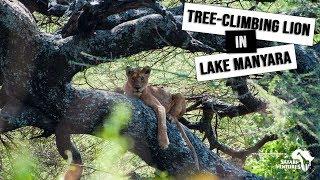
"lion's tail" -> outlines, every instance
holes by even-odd
[[[181,123],[177,120],[175,120],[175,121],[177,125],[177,127],[181,134],[183,139],[184,139],[191,151],[192,151],[194,160],[195,160],[196,167],[199,172],[200,169],[199,162],[197,154],[195,149],[188,137],[185,132],[184,128],[183,128]]]

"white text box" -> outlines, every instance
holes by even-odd
[[[315,24],[315,19],[295,16],[284,15],[260,12],[212,6],[197,4],[185,3],[182,28],[183,30],[224,35],[226,30],[237,30],[256,29],[256,38],[262,40],[273,41],[313,46],[313,40]]]
[[[197,57],[195,59],[196,70],[197,76],[198,81],[202,81],[234,77],[271,72],[293,69],[297,69],[297,65],[294,44],[284,45],[257,49],[257,53],[233,54],[221,54],[205,56]]]

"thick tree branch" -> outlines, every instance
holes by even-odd
[[[36,11],[43,14],[48,15],[48,10],[49,0],[34,0],[36,1],[32,0],[31,1],[29,0],[18,0],[23,4],[24,4],[27,9],[32,13]]]
[[[243,104],[248,111],[256,111],[260,110],[261,111],[265,111],[267,104],[260,99],[256,97],[251,93],[247,84],[247,80],[246,77],[238,77],[236,78],[231,78],[227,81],[226,85],[231,87],[233,91],[237,93],[237,97],[239,101]]]
[[[131,150],[138,155],[150,165],[162,170],[166,170],[173,175],[177,175],[188,174],[194,172],[194,162],[190,150],[184,143],[175,124],[167,123],[169,135],[171,143],[168,149],[162,151],[158,145],[156,135],[157,125],[157,121],[153,110],[145,105],[139,100],[133,99],[129,99],[123,95],[104,92],[105,91],[83,90],[79,91],[71,88],[68,93],[68,106],[66,106],[67,111],[64,112],[63,117],[59,123],[59,129],[64,131],[63,134],[94,134],[103,124],[108,122],[106,117],[113,111],[113,107],[118,103],[126,103],[131,105],[133,112],[132,119],[123,134],[134,140],[134,145]],[[185,129],[190,140],[193,144],[196,150],[200,160],[201,170],[213,173],[222,177],[235,178],[251,178],[256,179],[259,178],[245,171],[240,169],[233,165],[222,160],[210,150],[194,135],[187,129]],[[20,116],[15,116],[17,122],[27,122],[23,125],[32,125],[34,120],[41,117],[41,112],[31,111],[25,108],[19,108],[14,112]],[[28,113],[33,112],[32,114]]]
[[[2,133],[10,131],[21,127],[28,126],[32,126],[37,127],[44,130],[46,132],[52,132],[51,134],[53,133],[55,126],[56,122],[53,121],[49,119],[40,111],[38,109],[24,104],[18,100],[13,98],[8,98],[7,101],[0,111],[0,132]]]
[[[255,112],[261,111],[265,111],[267,107],[267,104],[258,98],[253,95],[250,91],[247,82],[246,77],[242,77],[238,78],[232,78],[227,81],[227,86],[231,86],[232,90],[237,94],[237,97],[241,104],[239,105],[233,105],[222,101],[216,98],[212,97],[208,95],[198,97],[196,103],[186,109],[189,111],[200,108],[215,113],[220,117],[229,117],[231,118],[248,114]]]
[[[96,35],[79,40],[79,38],[75,38],[69,41],[65,46],[70,47],[70,49],[77,49],[73,53],[78,56],[78,58],[84,61],[79,63],[98,64],[106,61],[88,62],[79,55],[81,51],[98,56],[103,56],[109,59],[132,55],[147,50],[160,49],[166,46],[173,46],[182,48],[194,52],[204,52],[208,53],[217,52],[224,52],[224,45],[225,41],[224,36],[220,36],[211,34],[195,33],[188,33],[181,30],[181,24],[175,26],[170,19],[164,18],[159,15],[147,15],[131,21],[125,22],[117,26],[110,30],[100,31],[96,31]],[[315,48],[296,45],[297,58],[298,62],[298,72],[306,72],[310,71],[314,68],[313,64],[319,62],[319,52],[315,52]],[[119,41],[119,47],[123,47],[126,51],[122,52],[118,52],[114,45],[114,41]],[[263,41],[259,41],[260,47],[272,46],[277,44]],[[114,39],[113,33],[118,35],[115,37],[121,37],[123,40]],[[181,22],[182,18],[175,17],[177,22]],[[131,40],[131,46],[127,48],[127,42]],[[131,11],[134,15],[135,10]],[[99,44],[99,47],[94,45]]]
[[[144,51],[158,49],[168,46],[174,46],[183,48],[193,52],[201,51],[210,52],[215,50],[192,38],[187,32],[177,29],[175,24],[170,20],[159,15],[152,14],[138,19],[123,23],[113,28],[112,30],[96,31],[96,34],[88,38],[81,38],[76,36],[58,41],[61,45],[60,49],[65,53],[67,57],[72,57],[72,60],[78,60],[79,58],[80,63],[90,64],[94,65],[105,62],[108,60],[132,55]],[[80,54],[83,52],[98,56],[105,56],[104,60],[96,61],[93,62],[85,58]]]
[[[33,38],[38,34],[38,30],[35,22],[30,12],[20,3],[16,1],[5,0],[1,0],[0,3],[0,32],[1,32],[0,36],[4,34],[5,30],[11,33],[8,35],[15,36],[19,36],[20,38],[27,39]]]
[[[68,142],[68,135],[78,133],[92,134],[105,123],[105,117],[109,115],[116,103],[123,101],[133,105],[133,118],[124,134],[134,139],[134,146],[132,150],[150,165],[162,170],[166,170],[173,175],[193,172],[194,163],[190,151],[184,144],[175,126],[168,122],[168,130],[171,143],[168,150],[160,150],[156,142],[156,117],[153,111],[138,100],[128,99],[124,96],[98,91],[84,91],[73,89],[69,84],[73,75],[82,69],[72,65],[72,62],[80,63],[95,64],[103,63],[119,57],[128,56],[141,52],[171,46],[180,47],[195,53],[199,51],[210,53],[216,50],[223,50],[222,45],[225,39],[221,36],[209,35],[204,35],[200,33],[188,33],[181,30],[180,24],[173,21],[169,17],[152,14],[130,21],[122,23],[109,30],[102,30],[86,37],[74,36],[63,39],[59,36],[49,35],[39,32],[29,11],[17,1],[0,0],[0,65],[2,76],[2,95],[11,99],[5,102],[0,111],[0,131],[4,132],[24,126],[33,126],[45,129],[47,136],[56,131],[57,126],[65,131],[61,142]],[[202,170],[230,178],[257,178],[256,176],[222,160],[205,146],[198,138],[187,130],[188,135],[198,154]],[[239,86],[232,82],[231,87],[238,92],[240,102],[250,109],[255,109],[249,104],[251,100],[258,104],[263,104],[256,101],[253,97],[245,95],[248,88],[243,84]],[[304,48],[297,52],[297,56],[300,60],[304,60],[304,53],[311,53],[309,62],[314,63],[318,61],[318,55],[313,48]],[[214,109],[207,108],[204,114],[203,122],[211,124]],[[82,52],[107,58],[93,60],[84,56]],[[213,132],[210,125],[208,132],[210,137]],[[176,21],[181,22],[181,17],[175,17]],[[193,38],[202,39],[205,44]],[[200,37],[208,37],[207,41]],[[74,149],[69,144],[70,149]]]
[[[261,106],[249,107],[243,104],[239,105],[234,105],[223,102],[215,98],[210,98],[203,103],[203,107],[201,108],[213,110],[212,111],[217,113],[219,117],[229,117],[231,118],[241,116],[252,113],[257,112],[260,110],[265,110],[266,107],[264,103],[263,106]]]
[[[143,104],[140,100],[134,99],[129,99],[119,94],[114,94],[101,91],[79,91],[77,90],[73,100],[69,107],[64,120],[61,123],[64,129],[71,133],[93,133],[97,127],[104,123],[102,120],[107,119],[108,115],[112,110],[114,105],[120,102],[124,102],[130,104],[133,108],[132,120],[124,132],[124,134],[134,140],[134,145],[132,151],[138,155],[150,165],[162,170],[166,170],[173,175],[190,174],[194,169],[194,161],[190,151],[186,145],[183,142],[175,124],[167,123],[170,142],[169,148],[165,150],[161,150],[157,143],[156,129],[157,129],[157,121],[153,110]],[[189,138],[194,146],[199,157],[201,169],[205,171],[213,173],[223,177],[242,178],[257,178],[249,173],[237,168],[229,163],[222,161],[211,151],[194,135],[187,129],[185,129]],[[82,128],[79,128],[79,121],[82,121]],[[74,110],[79,113],[75,115]]]
[[[54,16],[61,17],[66,13],[70,6],[65,4],[60,4],[54,1],[50,3],[46,13],[46,15],[50,15]]]

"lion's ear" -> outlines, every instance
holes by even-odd
[[[146,66],[143,68],[143,72],[146,74],[150,74],[151,70],[152,69],[148,66]]]
[[[127,66],[126,69],[126,75],[128,76],[132,74],[133,72],[133,68],[129,66]]]

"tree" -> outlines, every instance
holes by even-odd
[[[112,61],[119,57],[126,57],[144,51],[162,48],[168,46],[178,47],[194,52],[203,52],[208,53],[223,52],[224,36],[185,32],[181,30],[181,24],[182,4],[167,11],[159,4],[153,1],[133,1],[115,6],[116,1],[110,1],[110,5],[85,5],[87,9],[82,8],[85,1],[73,1],[65,5],[57,3],[49,5],[49,1],[37,1],[33,3],[26,1],[20,1],[0,0],[0,63],[1,67],[0,78],[1,88],[0,134],[26,126],[31,126],[43,129],[43,138],[55,134],[58,151],[66,159],[65,150],[71,151],[73,163],[82,164],[81,155],[70,140],[70,134],[92,134],[104,124],[104,117],[108,116],[117,102],[125,102],[131,104],[133,112],[132,119],[124,131],[124,135],[128,136],[134,140],[133,152],[139,156],[150,165],[174,175],[189,174],[194,172],[194,166],[191,153],[183,143],[178,131],[174,125],[168,123],[168,130],[171,144],[167,150],[162,150],[157,146],[156,129],[157,125],[154,112],[140,101],[110,92],[94,90],[80,90],[72,87],[70,83],[73,76],[84,68],[86,64],[94,65]],[[237,94],[242,105],[236,106],[224,103],[210,97],[200,97],[196,103],[190,109],[203,105],[203,118],[199,124],[192,124],[184,119],[184,124],[190,128],[205,132],[212,149],[217,148],[234,156],[244,158],[250,153],[255,152],[267,142],[276,139],[276,135],[268,135],[251,148],[241,151],[233,150],[216,141],[210,124],[213,113],[233,117],[265,109],[265,103],[255,97],[250,93],[246,83],[246,78],[234,78],[227,82]],[[259,179],[259,177],[223,160],[208,148],[193,134],[186,128],[187,133],[197,152],[202,170],[224,177]],[[31,13],[32,11],[59,16],[66,15],[70,18],[63,30],[52,34],[43,33],[39,30]],[[298,71],[304,72],[319,60],[319,49],[312,47],[295,46],[299,65]],[[128,9],[146,6],[152,8],[138,11]],[[260,41],[259,46],[269,46],[273,43]],[[86,32],[82,29],[85,24],[91,24]],[[114,13],[119,13],[120,18],[111,18]],[[302,126],[296,128],[304,133]],[[311,143],[320,143],[317,138]],[[99,17],[98,20],[90,16]],[[127,14],[121,13],[128,10]]]

